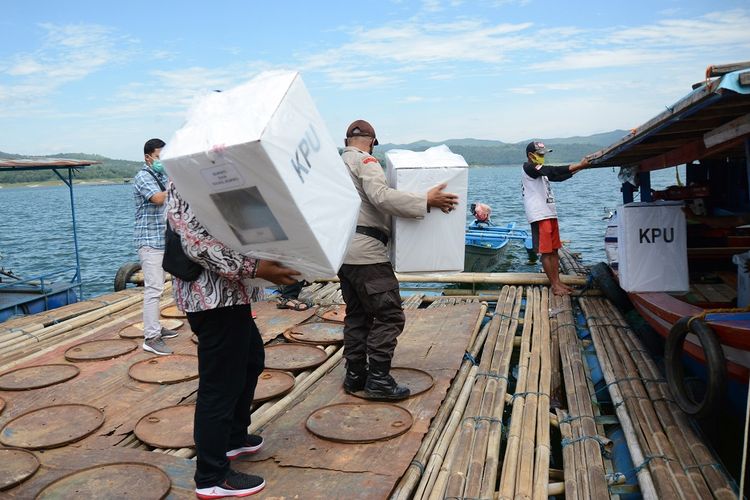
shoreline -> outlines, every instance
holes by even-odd
[[[47,187],[64,186],[65,184],[60,180],[48,180],[46,181],[10,183],[0,183],[0,189],[9,189],[30,188]],[[74,179],[73,184],[75,186],[92,185],[114,185],[127,184],[131,183],[129,178],[126,182],[123,178],[107,178],[105,179]]]

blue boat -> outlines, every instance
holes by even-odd
[[[465,237],[465,257],[464,272],[491,272],[495,270],[503,257],[510,240],[523,241],[530,261],[536,260],[536,255],[532,249],[531,238],[527,231],[516,229],[516,222],[511,222],[504,226],[495,226],[488,222],[482,222],[474,221],[467,226]]]
[[[45,159],[28,159],[8,160],[0,159],[0,172],[12,172],[46,170],[52,170],[66,185],[69,191],[71,208],[74,263],[64,268],[41,272],[33,276],[22,278],[7,270],[0,269],[0,323],[12,317],[38,313],[77,302],[81,296],[82,287],[73,190],[73,171],[100,162],[65,159],[43,158]]]

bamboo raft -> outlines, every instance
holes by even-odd
[[[489,275],[461,274],[443,280],[465,285],[461,295],[437,296],[421,289],[403,296],[408,325],[399,342],[394,365],[419,368],[433,375],[436,384],[428,392],[398,403],[415,417],[410,431],[387,441],[357,444],[329,442],[307,433],[303,423],[312,410],[328,404],[355,400],[341,389],[344,371],[340,346],[325,346],[326,360],[322,365],[295,374],[295,386],[289,393],[253,407],[250,432],[262,433],[268,445],[259,455],[233,462],[233,468],[265,476],[268,485],[259,498],[331,498],[456,499],[545,498],[553,494],[573,498],[605,498],[635,491],[645,498],[736,498],[734,483],[671,398],[659,370],[620,314],[610,303],[591,292],[575,298],[552,296],[542,275],[514,273]],[[89,466],[115,462],[148,462],[166,471],[172,484],[167,498],[193,498],[194,448],[157,449],[139,440],[132,430],[143,415],[167,406],[195,403],[197,380],[167,385],[139,383],[127,377],[129,365],[151,356],[140,349],[112,360],[77,364],[82,370],[78,378],[56,386],[26,391],[0,391],[6,405],[0,416],[0,427],[25,411],[59,402],[87,403],[105,411],[105,425],[87,438],[59,448],[34,452],[42,466],[29,480],[0,493],[13,498],[31,498],[56,479]],[[129,289],[89,301],[0,324],[0,375],[15,368],[58,362],[66,348],[85,340],[115,338],[124,325],[140,320],[142,295],[139,289]],[[272,302],[255,305],[265,343],[283,342],[282,331],[295,324],[320,321],[321,313],[341,307],[341,292],[335,279],[307,286],[299,297],[315,304],[317,310],[305,313],[276,309]],[[633,467],[625,471],[614,471],[607,429],[616,424],[623,429]],[[593,355],[600,364],[607,385],[597,390],[593,385],[587,359]],[[187,324],[173,345],[177,354],[195,353]],[[586,276],[564,275],[562,281],[575,286],[586,285]],[[605,389],[613,403],[599,403]],[[162,307],[173,303],[166,292]],[[421,281],[432,284],[440,280],[430,277]],[[421,279],[400,277],[413,283]]]

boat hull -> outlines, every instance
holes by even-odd
[[[705,323],[716,333],[722,346],[727,365],[727,371],[730,377],[738,381],[746,382],[750,374],[750,316],[746,313],[724,313],[720,314],[707,314]],[[646,293],[628,293],[629,298],[638,312],[660,336],[666,339],[672,326],[680,319],[687,316],[696,316],[703,313],[704,309],[683,302],[666,293],[650,292]],[[684,349],[689,356],[702,364],[706,364],[706,358],[696,335],[688,334],[685,340]]]
[[[469,272],[490,272],[496,269],[504,255],[508,244],[507,240],[499,244],[499,246],[493,246],[489,247],[470,244],[465,244],[465,258],[464,271]]]

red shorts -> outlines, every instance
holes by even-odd
[[[551,253],[562,247],[557,219],[545,219],[531,223],[532,235],[532,243],[534,251],[542,254]]]

